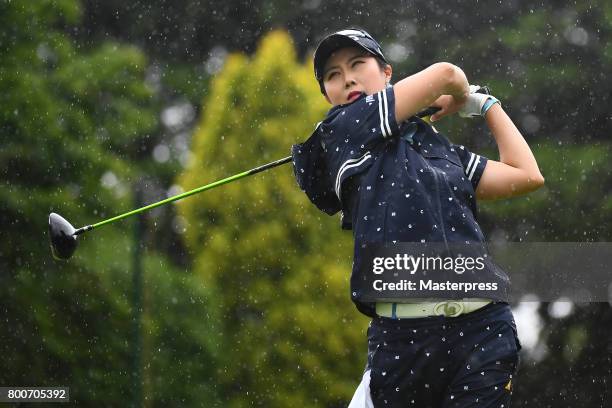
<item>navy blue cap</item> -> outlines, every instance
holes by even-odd
[[[388,62],[384,56],[380,45],[370,34],[363,30],[359,29],[345,29],[329,35],[322,40],[317,47],[314,54],[314,69],[316,79],[321,83],[323,79],[324,68],[326,62],[333,52],[344,47],[354,47],[361,48],[379,58],[383,61],[388,64]]]

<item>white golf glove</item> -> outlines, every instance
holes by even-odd
[[[458,111],[459,116],[466,118],[471,118],[479,116],[484,117],[489,108],[496,103],[500,103],[498,99],[488,93],[489,91],[487,87],[482,87],[478,85],[469,85],[469,93],[466,104]]]

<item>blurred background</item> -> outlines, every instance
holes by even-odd
[[[365,366],[367,320],[350,303],[348,283],[352,252],[350,232],[340,231],[338,218],[318,212],[296,185],[290,164],[105,227],[80,239],[80,248],[68,263],[51,259],[46,230],[48,213],[55,210],[80,227],[288,155],[292,144],[304,141],[328,108],[313,77],[311,56],[318,40],[327,33],[350,26],[362,26],[381,42],[398,80],[441,60],[463,67],[471,83],[489,85],[532,147],[547,185],[529,196],[479,204],[479,221],[491,241],[608,242],[612,233],[611,125],[612,5],[609,1],[567,2],[548,0],[521,6],[520,2],[343,1],[234,1],[0,0],[0,386],[69,386],[73,406],[346,407]],[[515,384],[514,407],[610,407],[612,371],[612,311],[609,303],[540,302],[535,297],[513,305],[523,346],[520,374]],[[493,159],[499,159],[493,138],[480,122],[447,117],[436,126],[452,140]]]

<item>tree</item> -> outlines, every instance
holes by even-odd
[[[131,280],[130,253],[134,247],[128,223],[106,227],[94,236],[80,237],[80,248],[69,263],[54,262],[51,258],[46,233],[49,211],[59,211],[70,220],[85,224],[133,206],[129,192],[143,165],[139,144],[157,127],[156,97],[145,80],[146,58],[137,47],[109,42],[86,48],[64,34],[58,27],[78,23],[81,10],[78,2],[71,0],[34,2],[1,2],[0,7],[0,90],[0,221],[5,233],[0,243],[0,315],[2,319],[0,384],[27,386],[69,386],[71,399],[81,406],[124,405],[132,390],[130,374]],[[154,402],[181,401],[194,405],[203,399],[214,400],[214,386],[207,381],[209,371],[214,369],[215,317],[205,306],[212,295],[190,275],[170,265],[165,257],[155,252],[144,252],[147,301],[145,305],[145,374],[150,384],[147,397]],[[199,385],[184,386],[178,379],[183,375]]]

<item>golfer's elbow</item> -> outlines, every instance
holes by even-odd
[[[533,181],[531,182],[537,187],[534,189],[538,189],[545,185],[545,180],[542,174],[538,172],[537,175],[535,175],[529,178]]]
[[[526,179],[525,188],[525,193],[535,191],[542,187],[545,183],[545,179],[539,171],[527,175]]]
[[[466,76],[462,69],[452,63],[446,62],[438,63],[441,74],[445,81],[442,94],[451,95],[459,97],[467,95],[469,91],[469,84]]]
[[[526,175],[524,179],[516,182],[510,183],[509,187],[507,190],[500,192],[489,192],[481,191],[481,196],[484,196],[484,199],[493,200],[522,196],[536,191],[544,185],[544,179],[541,174]]]

